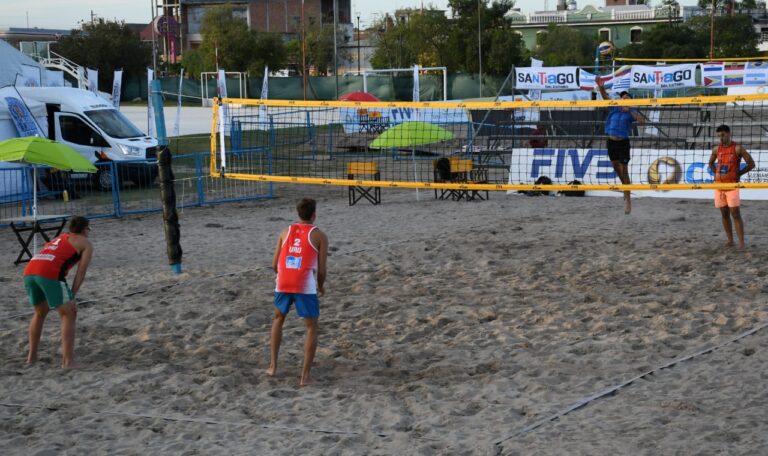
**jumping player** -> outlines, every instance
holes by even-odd
[[[27,363],[32,364],[38,360],[38,347],[45,319],[50,308],[57,310],[61,318],[62,367],[67,368],[77,367],[74,361],[74,346],[77,310],[75,297],[84,281],[93,253],[93,247],[88,238],[90,230],[89,222],[85,217],[73,216],[69,223],[68,233],[64,233],[50,241],[30,261],[24,271],[24,282],[29,301],[34,307],[34,313],[29,326],[29,350]],[[75,264],[79,264],[71,289],[67,286],[66,277],[68,272]]]
[[[316,200],[304,198],[297,203],[297,210],[300,221],[291,225],[281,232],[275,249],[272,266],[277,275],[274,302],[275,309],[271,333],[271,358],[269,367],[265,372],[271,376],[276,375],[278,355],[282,336],[282,330],[286,316],[292,304],[296,306],[297,314],[305,320],[306,336],[304,346],[304,358],[300,381],[300,386],[305,386],[312,382],[310,370],[317,347],[317,336],[319,312],[319,302],[318,297],[324,294],[328,240],[325,234],[313,224],[316,218]]]

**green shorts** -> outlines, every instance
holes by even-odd
[[[73,294],[65,281],[59,281],[35,275],[24,276],[24,282],[30,304],[37,305],[46,300],[50,309],[55,309],[67,301],[74,299]]]

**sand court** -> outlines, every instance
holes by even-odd
[[[0,237],[0,279],[3,291],[0,333],[1,446],[14,455],[42,452],[256,454],[755,454],[768,443],[765,420],[768,328],[661,370],[670,361],[725,343],[768,321],[765,276],[767,202],[743,202],[748,252],[724,250],[719,214],[709,200],[636,199],[631,216],[625,217],[618,198],[523,197],[494,194],[485,202],[414,201],[413,191],[383,191],[383,204],[348,206],[346,188],[276,186],[277,199],[184,210],[180,217],[185,273],[174,276],[166,264],[161,214],[93,221],[94,258],[82,291],[75,353],[85,369],[63,372],[60,363],[58,316],[50,314],[41,340],[39,364],[24,368],[30,310],[25,300],[20,268],[12,266],[12,232]],[[286,320],[278,376],[267,377],[274,274],[270,266],[276,235],[295,218],[294,202],[303,195],[318,199],[317,223],[329,237],[327,293],[321,300],[319,347],[312,372],[316,384],[299,389],[304,323],[292,312]],[[571,406],[651,370],[652,374],[563,415]]]

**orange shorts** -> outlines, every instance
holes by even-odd
[[[740,198],[739,189],[724,190],[716,189],[715,194],[714,202],[716,208],[731,207],[740,207]]]

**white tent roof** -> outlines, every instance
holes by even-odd
[[[2,87],[15,84],[17,74],[22,74],[22,65],[26,65],[36,67],[41,70],[42,80],[45,76],[44,67],[30,57],[24,54],[3,40],[0,40],[0,87]]]

